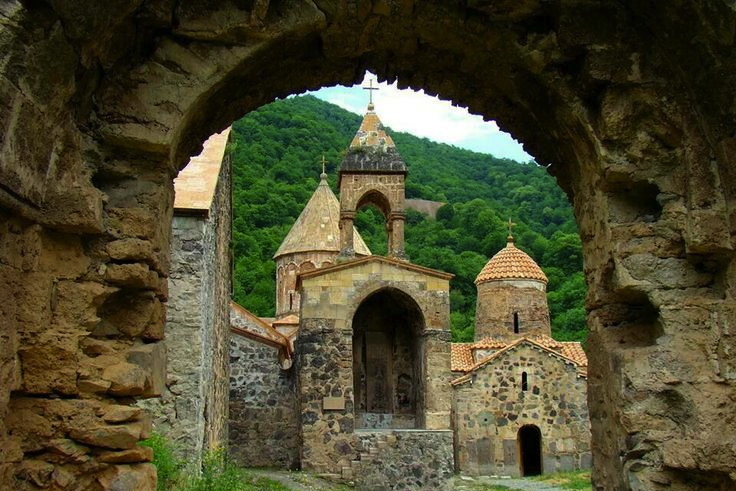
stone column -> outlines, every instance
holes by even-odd
[[[402,260],[408,260],[404,248],[404,233],[406,214],[405,212],[390,212],[388,219],[388,255],[392,258]]]
[[[340,252],[337,259],[342,260],[351,259],[355,257],[354,242],[354,227],[355,211],[341,211],[340,216],[340,221],[339,225],[340,231]]]
[[[450,384],[450,347],[451,335],[448,330],[427,329],[423,334],[423,364],[424,368],[423,381],[425,397],[424,396],[423,427],[430,430],[451,429],[451,412],[452,390]]]

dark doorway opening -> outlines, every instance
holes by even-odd
[[[542,475],[542,454],[541,450],[542,446],[542,438],[540,429],[534,425],[525,425],[520,428],[518,432],[517,439],[520,456],[521,468],[521,476],[527,476]]]
[[[421,337],[424,321],[421,311],[413,299],[399,290],[388,288],[374,293],[361,303],[353,317],[353,371],[356,408],[356,428],[416,428],[422,425],[423,377],[421,370],[423,356]]]

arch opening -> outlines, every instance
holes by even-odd
[[[520,465],[520,474],[525,477],[530,476],[541,475],[543,471],[542,460],[542,437],[540,429],[535,425],[524,425],[519,430],[517,434],[517,442]]]
[[[374,293],[361,302],[353,317],[353,379],[356,421],[356,428],[421,428],[423,417],[422,412],[424,393],[422,370],[423,346],[421,334],[424,328],[424,318],[420,308],[410,296],[396,288],[385,288]]]

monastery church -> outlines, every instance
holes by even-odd
[[[157,426],[186,448],[194,450],[226,444],[231,457],[240,465],[308,469],[356,484],[359,489],[444,489],[454,472],[472,475],[530,475],[591,467],[590,430],[586,397],[587,359],[579,343],[554,341],[551,337],[545,274],[530,256],[515,246],[511,232],[506,247],[493,256],[478,275],[475,342],[451,343],[449,294],[451,274],[413,264],[404,252],[406,165],[371,104],[338,169],[339,201],[330,188],[324,170],[318,187],[276,253],[276,318],[260,318],[235,303],[223,304],[226,293],[208,293],[217,278],[228,274],[230,162],[225,150],[229,130],[213,136],[176,181],[169,311],[167,321],[168,365],[167,389],[160,400],[145,402],[154,413]],[[373,204],[387,220],[388,256],[373,256],[353,224],[357,210]]]

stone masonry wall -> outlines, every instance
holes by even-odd
[[[504,280],[500,281],[489,281],[478,285],[477,290],[476,327],[475,339],[479,340],[489,337],[504,339],[514,339],[520,336],[533,336],[538,334],[551,336],[550,321],[545,284],[539,281],[523,280]],[[514,335],[514,313],[518,313],[519,333]]]
[[[295,469],[299,467],[300,448],[295,373],[293,369],[285,371],[280,368],[276,349],[239,335],[232,335],[230,341],[230,390],[229,413],[229,440],[228,451],[231,458],[240,465],[250,467],[272,467]]]
[[[476,475],[496,474],[518,476],[520,468],[517,434],[522,425],[533,424],[540,428],[542,436],[542,465],[544,474],[591,467],[590,429],[586,395],[587,380],[578,376],[576,367],[538,348],[533,348],[527,344],[522,344],[477,370],[471,380],[455,387],[453,406],[453,417],[456,434],[456,466],[461,472]],[[528,391],[522,391],[521,385],[522,371],[528,374]]]
[[[362,491],[423,490],[444,491],[452,489],[450,482],[453,475],[453,435],[451,430],[394,430],[377,432],[365,431],[356,432],[361,459],[352,463],[351,472],[354,476],[357,488]]]
[[[204,289],[202,297],[204,338],[203,363],[206,368],[203,379],[205,399],[205,449],[213,449],[226,446],[228,434],[229,354],[230,326],[230,302],[232,291],[232,263],[230,246],[231,242],[232,218],[231,169],[230,158],[227,154],[223,160],[217,185],[204,236],[204,251],[212,251],[212,256],[204,263]]]
[[[423,349],[419,356],[421,377],[417,382],[423,390],[420,398],[417,402],[422,420],[416,422],[420,427],[430,429],[450,429],[449,303],[448,280],[388,263],[378,257],[355,264],[346,263],[312,278],[302,278],[301,328],[296,341],[298,388],[300,399],[302,450],[302,467],[320,471],[338,474],[359,454],[354,433],[355,421],[352,348],[353,331],[352,326],[353,316],[360,303],[372,293],[383,288],[395,288],[415,301],[423,315],[422,345]],[[344,401],[344,409],[331,407],[335,399]]]
[[[212,205],[207,216],[174,216],[172,224],[171,265],[166,336],[168,343],[168,361],[165,391],[161,398],[140,403],[152,413],[156,430],[174,442],[181,455],[197,466],[205,450],[225,445],[226,441],[228,364],[230,276],[230,162],[223,162]]]

